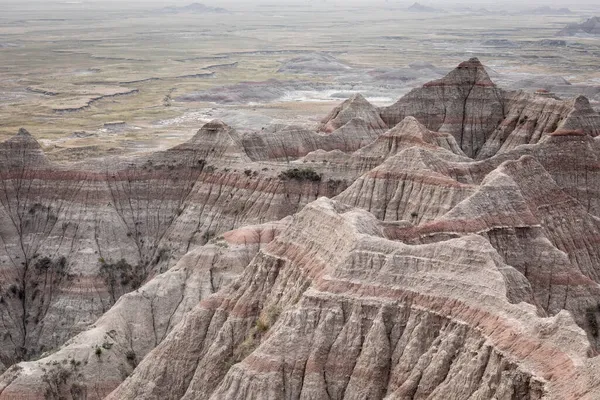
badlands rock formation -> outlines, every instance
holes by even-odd
[[[378,109],[358,94],[337,107],[316,127],[275,126],[242,135],[219,120],[206,124],[191,140],[166,151],[130,159],[115,158],[84,165],[57,165],[48,161],[36,140],[24,130],[0,146],[1,294],[0,399],[600,399],[600,141],[600,117],[584,97],[565,99],[497,88],[478,59],[470,59],[443,78],[414,90],[391,106]]]
[[[430,130],[449,133],[453,135],[460,146],[469,157],[488,158],[500,151],[507,151],[518,145],[537,143],[541,137],[557,130],[571,130],[575,127],[584,133],[596,137],[599,133],[600,118],[585,98],[581,97],[571,101],[558,100],[541,93],[531,94],[518,91],[504,91],[495,85],[478,59],[474,58],[462,63],[444,78],[426,84],[421,88],[415,89],[394,104],[381,110],[381,116],[389,127],[394,126],[407,116],[414,116]],[[578,120],[571,126],[573,118]]]
[[[568,25],[557,33],[557,36],[596,36],[600,35],[600,17],[595,16],[581,23],[576,23]]]
[[[168,6],[158,11],[165,13],[193,13],[204,14],[208,13],[225,14],[230,12],[224,8],[218,7],[213,7],[200,3],[192,3],[185,6],[178,7],[176,6]]]
[[[320,196],[334,196],[347,186],[344,180],[315,182],[279,179],[278,174],[285,166],[255,166],[245,154],[234,131],[218,120],[206,125],[187,143],[142,159],[127,160],[113,159],[88,167],[82,165],[60,166],[49,164],[34,137],[23,131],[0,146],[1,180],[0,197],[2,281],[0,309],[2,332],[0,360],[5,366],[34,357],[54,348],[92,323],[112,306],[121,295],[137,288],[145,281],[175,264],[184,254],[219,234],[244,225],[277,220],[295,212]]]
[[[320,131],[328,133],[333,132],[355,118],[359,118],[366,122],[369,127],[373,129],[383,129],[387,127],[386,123],[381,119],[379,110],[371,104],[360,94],[356,94],[332,110],[328,116],[323,120],[319,128]]]

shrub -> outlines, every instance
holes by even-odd
[[[289,180],[305,181],[318,182],[322,180],[321,176],[315,171],[311,168],[292,168],[294,169],[289,169],[280,173],[280,179]]]
[[[245,358],[255,350],[259,343],[255,338],[253,333],[250,333],[234,352],[232,359],[226,364],[232,365],[239,362]]]
[[[169,259],[170,253],[169,249],[165,247],[161,247],[158,252],[154,260],[153,264],[156,265],[160,263],[161,261]]]
[[[207,230],[203,233],[202,237],[205,242],[209,242],[215,235],[215,233]]]
[[[257,320],[255,325],[258,332],[263,333],[267,331],[270,327],[274,325],[278,318],[281,313],[281,308],[274,306],[272,306],[262,312],[260,316]]]
[[[104,280],[114,301],[116,301],[118,297],[117,295],[120,290],[128,288],[135,290],[139,288],[145,279],[146,275],[142,268],[131,266],[124,258],[114,263],[107,263],[104,259],[100,259],[100,275]]]
[[[54,368],[49,371],[44,371],[42,379],[46,385],[46,389],[44,395],[44,399],[60,399],[64,398],[63,393],[67,387],[67,383],[72,374],[69,370],[62,366],[57,366],[59,367]]]
[[[125,354],[126,358],[128,362],[131,366],[136,367],[137,365],[137,358],[135,352],[132,350],[128,350]]]
[[[599,329],[598,322],[596,317],[596,313],[600,310],[600,306],[596,307],[590,307],[586,308],[585,313],[588,328],[591,335],[596,339],[599,335]]]
[[[15,364],[10,367],[10,371],[15,372],[17,372],[23,369],[23,367],[17,364]]]
[[[66,258],[63,256],[54,261],[48,257],[39,258],[34,265],[34,268],[37,274],[40,275],[49,271],[52,272],[56,272],[58,275],[63,276],[66,274],[66,270],[67,262]]]
[[[83,384],[78,382],[74,382],[71,386],[70,392],[71,396],[74,400],[77,399],[86,399],[87,397],[87,387]]]
[[[269,328],[268,322],[263,319],[264,318],[259,318],[256,322],[256,328],[258,331],[258,332],[262,333],[266,332]]]
[[[102,348],[100,347],[96,347],[95,351],[95,355],[99,358],[101,357],[102,353]]]

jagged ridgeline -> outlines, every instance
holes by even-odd
[[[358,94],[339,105],[314,128],[278,125],[243,135],[219,120],[204,125],[190,141],[150,156],[97,160],[85,165],[50,163],[34,138],[24,130],[0,145],[0,260],[3,269],[0,284],[0,399],[600,399],[600,326],[600,119],[585,97],[562,100],[550,94],[503,90],[494,84],[478,59],[470,59],[442,78],[415,89],[389,107],[377,108]]]

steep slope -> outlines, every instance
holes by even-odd
[[[480,61],[476,57],[467,61],[462,63],[442,79],[427,83],[422,88],[413,90],[394,104],[381,110],[381,116],[388,126],[393,126],[408,116],[414,116],[430,130],[448,133],[452,134],[465,153],[470,157],[474,157],[482,147],[487,139],[505,116],[503,93],[491,80]]]
[[[360,118],[365,121],[370,128],[375,130],[388,128],[386,124],[380,117],[378,109],[370,103],[360,94],[356,94],[333,109],[322,121],[320,125],[319,130],[326,133],[330,133],[350,122],[354,118]]]
[[[298,127],[280,126],[242,135],[219,120],[204,125],[190,141],[165,151],[134,158],[116,158],[79,165],[51,164],[34,138],[24,131],[0,146],[0,258],[3,266],[0,278],[0,360],[6,369],[0,378],[0,399],[80,399],[321,399],[595,399],[600,397],[599,355],[600,345],[600,142],[600,116],[583,97],[563,101],[546,95],[503,91],[494,85],[479,61],[472,58],[444,77],[408,94],[394,105],[379,110],[357,94],[325,117],[318,132]]]
[[[295,216],[288,228],[256,256],[235,283],[200,303],[108,398],[279,398],[283,397],[378,398],[446,398],[450,393],[457,398],[595,398],[598,385],[591,375],[598,362],[587,358],[597,350],[600,287],[597,282],[598,257],[593,246],[582,245],[597,242],[598,220],[558,187],[536,158],[549,165],[567,140],[581,142],[580,133],[553,136],[536,145],[478,163],[433,144],[442,137],[441,145],[448,145],[447,137],[429,132],[410,118],[396,130],[394,142],[404,148],[388,154],[383,163],[360,179],[374,175],[383,182],[396,180],[395,175],[376,173],[382,168],[420,176],[434,190],[445,190],[452,202],[431,198],[420,200],[405,178],[398,178],[397,201],[422,206],[419,226],[399,222],[403,215],[376,211],[381,223],[371,214],[322,198]],[[360,180],[337,198],[345,203],[364,190]],[[383,135],[366,154],[378,153],[393,135]],[[375,200],[383,196],[367,190]],[[383,197],[382,204],[394,202]]]
[[[197,159],[206,161],[211,160],[217,160],[222,163],[245,162],[249,161],[241,144],[241,139],[239,134],[235,130],[219,120],[213,120],[205,125],[188,141],[164,152],[157,154],[167,157],[165,158],[190,154]]]
[[[600,131],[600,114],[593,109],[585,97],[580,96],[572,100],[560,100],[541,93],[532,94],[519,91],[513,92],[501,90],[492,82],[484,67],[478,59],[474,58],[461,64],[442,79],[427,83],[421,88],[414,89],[392,105],[381,109],[381,117],[388,126],[393,126],[408,116],[413,116],[430,130],[448,133],[453,135],[461,149],[471,158],[486,159],[500,152],[506,152],[522,144],[534,144],[550,133],[577,130],[595,137]]]
[[[230,288],[199,304],[165,341],[151,353],[109,399],[144,398],[184,399],[273,398],[447,398],[494,398],[540,398],[550,395],[560,398],[576,398],[587,391],[566,392],[567,386],[573,380],[589,378],[581,364],[587,359],[587,340],[564,312],[552,318],[538,318],[533,307],[514,303],[531,298],[531,288],[522,274],[502,263],[500,256],[484,238],[472,235],[439,243],[423,245],[406,245],[383,238],[382,225],[369,214],[321,198],[298,214],[289,228],[257,256],[240,279],[238,289]]]
[[[113,159],[88,165],[61,166],[48,163],[36,141],[24,131],[0,147],[4,167],[0,170],[0,217],[2,221],[0,255],[3,265],[0,292],[0,325],[4,333],[0,341],[0,360],[5,366],[37,356],[57,346],[92,323],[112,306],[121,295],[137,288],[155,274],[166,270],[193,247],[203,244],[216,235],[240,226],[277,220],[295,212],[304,205],[321,195],[333,196],[348,186],[337,177],[336,182],[285,181],[277,177],[286,166],[261,166],[250,163],[234,131],[219,121],[208,123],[190,142],[166,151],[135,159]],[[66,318],[62,317],[65,309],[70,310]]]
[[[385,221],[408,221],[415,223],[442,215],[473,190],[473,186],[456,181],[447,174],[435,171],[438,165],[453,162],[459,163],[470,161],[464,154],[451,135],[429,131],[413,117],[408,117],[369,145],[364,147],[353,154],[350,160],[355,164],[361,166],[366,173],[359,178],[345,191],[336,198],[348,205],[362,208],[373,213],[378,218]]]
[[[261,247],[272,240],[286,227],[289,221],[284,221],[257,226],[250,226],[227,232],[207,245],[191,251],[166,273],[158,276],[137,290],[124,296],[88,330],[72,338],[56,352],[41,360],[20,364],[20,368],[10,370],[0,384],[0,393],[5,398],[24,396],[31,398],[63,398],[71,396],[75,398],[74,391],[80,390],[89,398],[100,398],[109,393],[132,371],[145,355],[166,338],[168,334],[198,302],[231,283],[244,269]]]
[[[591,106],[585,97],[580,96],[572,100],[560,100],[537,94],[530,94],[518,92],[508,97],[507,108],[508,112],[499,127],[495,130],[477,155],[477,159],[484,159],[492,156],[497,153],[509,151],[523,144],[534,144],[550,134],[566,134],[571,132],[585,134],[594,137],[600,135],[600,115]]]
[[[596,36],[600,35],[600,17],[595,16],[581,23],[576,23],[570,24],[558,32],[557,31],[557,36],[568,36],[587,35]]]
[[[514,267],[528,279],[532,287],[536,305],[542,314],[554,315],[563,309],[569,310],[579,325],[586,330],[592,343],[597,343],[598,336],[592,322],[599,316],[596,306],[600,293],[598,283],[598,254],[594,246],[584,244],[594,242],[600,238],[598,220],[587,213],[583,207],[558,188],[550,176],[533,157],[526,156],[516,161],[507,161],[488,174],[480,186],[443,216],[416,227],[390,227],[386,230],[390,236],[413,243],[442,241],[454,237],[471,234],[479,234],[486,237],[508,264]]]
[[[379,128],[373,128],[370,124],[360,117],[352,117],[349,121],[332,132],[328,134],[317,132],[298,126],[275,126],[256,132],[245,134],[242,140],[245,151],[253,161],[270,160],[277,160],[286,161],[295,160],[317,150],[323,150],[328,151],[339,150],[343,152],[352,152],[357,150],[373,141],[383,130]]]
[[[354,153],[353,157],[364,162],[368,161],[371,168],[380,164],[386,159],[401,152],[403,150],[412,147],[418,147],[438,151],[445,154],[449,152],[454,154],[447,156],[458,159],[462,156],[466,161],[467,158],[454,139],[450,134],[430,131],[414,117],[406,117],[394,127],[379,136],[378,138],[368,145],[363,147]]]
[[[48,162],[41,147],[35,138],[26,130],[21,128],[15,136],[8,140],[0,143],[0,165],[3,170],[11,169],[38,168],[46,166]]]

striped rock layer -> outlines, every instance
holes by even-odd
[[[98,160],[82,165],[58,165],[47,160],[39,144],[24,130],[0,146],[0,333],[0,399],[596,399],[600,397],[600,168],[600,118],[583,96],[570,101],[496,88],[478,59],[470,59],[443,78],[415,89],[392,106],[379,109],[358,95],[341,104],[315,128],[277,126],[242,135],[219,120],[206,124],[191,140],[169,150],[135,158]]]

